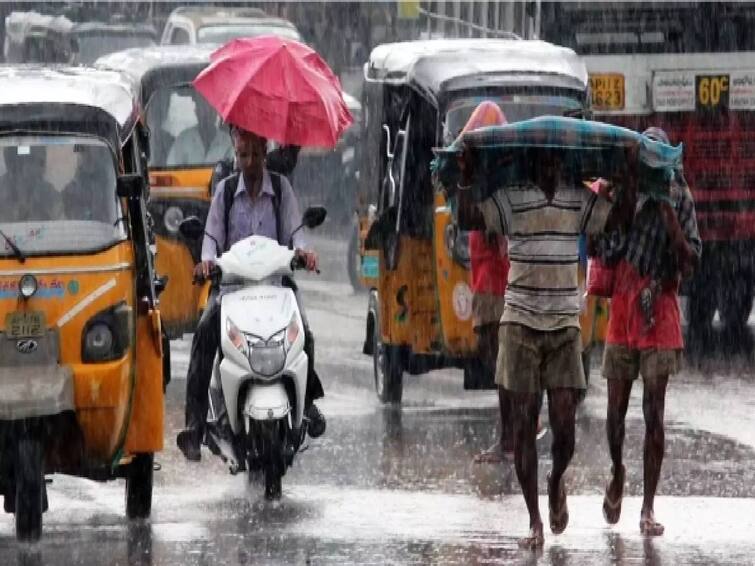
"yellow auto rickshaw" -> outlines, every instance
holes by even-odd
[[[365,68],[360,182],[359,241],[350,248],[363,285],[370,289],[364,352],[373,356],[376,391],[381,402],[401,402],[404,372],[414,374],[445,367],[463,367],[465,388],[491,387],[493,382],[476,356],[477,342],[473,329],[467,232],[459,230],[454,219],[454,203],[431,181],[432,148],[447,145],[458,135],[474,109],[483,100],[495,100],[511,122],[546,114],[584,116],[589,110],[588,76],[584,65],[573,51],[543,42],[516,39],[434,40],[387,44],[375,47]],[[587,346],[595,339],[591,315],[585,317],[584,340]]]
[[[188,241],[180,233],[178,228],[184,217],[195,216],[205,223],[211,200],[211,180],[214,166],[218,160],[232,157],[231,141],[217,114],[194,89],[190,83],[209,63],[209,56],[218,47],[214,45],[191,46],[166,46],[130,49],[103,57],[95,63],[98,68],[119,70],[130,75],[140,85],[139,103],[150,134],[150,152],[149,161],[151,196],[149,209],[154,221],[157,245],[156,269],[159,275],[167,278],[165,291],[161,296],[161,307],[166,333],[169,338],[180,338],[184,332],[193,331],[208,294],[209,286],[192,286],[192,269],[201,257],[201,241]]]
[[[164,408],[161,324],[147,213],[146,131],[139,119],[136,93],[120,74],[83,68],[49,68],[17,66],[0,68],[0,217],[0,488],[6,512],[15,513],[16,537],[29,541],[39,538],[47,503],[45,474],[66,473],[102,481],[126,477],[126,512],[129,518],[147,517],[152,507],[153,454],[162,449]]]

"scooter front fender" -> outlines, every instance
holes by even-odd
[[[278,380],[271,383],[255,383],[248,389],[244,403],[243,414],[254,420],[260,421],[269,420],[277,420],[285,417],[290,413],[291,408],[288,395],[282,382]]]

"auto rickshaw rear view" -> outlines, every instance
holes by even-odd
[[[446,190],[433,183],[430,167],[434,148],[445,146],[455,139],[479,103],[488,99],[499,105],[510,123],[540,115],[583,116],[589,111],[588,80],[585,67],[572,50],[537,41],[527,41],[515,38],[496,40],[434,40],[382,45],[374,49],[365,68],[365,96],[359,200],[364,206],[360,220],[361,243],[353,248],[364,286],[371,289],[366,324],[365,353],[373,355],[376,391],[381,402],[401,402],[403,373],[420,373],[444,367],[464,368],[466,388],[492,387],[492,377],[484,370],[477,354],[477,340],[473,330],[468,233],[459,229],[455,217],[455,203]],[[598,337],[585,317],[585,327],[591,328],[585,346]]]
[[[6,67],[0,71],[0,222],[0,488],[6,512],[15,513],[17,538],[30,541],[40,537],[43,511],[47,509],[45,474],[62,473],[100,480],[126,477],[126,513],[131,519],[150,515],[154,453],[162,449],[164,412],[161,329],[146,208],[146,133],[139,122],[135,93],[119,73],[73,68]]]

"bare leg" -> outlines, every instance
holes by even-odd
[[[563,476],[574,453],[575,441],[575,414],[578,401],[578,390],[571,388],[555,388],[548,391],[548,400],[549,416],[553,438],[551,449],[553,462],[553,467],[549,477],[549,506],[551,510],[551,529],[557,534],[564,531],[568,522],[568,512],[566,508],[566,496],[562,482]]]
[[[665,527],[656,521],[654,515],[654,499],[660,475],[665,446],[664,416],[665,406],[665,395],[669,376],[663,376],[644,381],[643,410],[646,428],[644,452],[644,494],[640,526],[642,533],[652,536],[662,535]]]
[[[536,435],[537,421],[540,405],[540,396],[536,394],[513,392],[509,391],[513,411],[514,445],[514,453],[516,473],[520,484],[530,517],[530,530],[528,536],[519,541],[520,547],[534,549],[543,545],[543,526],[539,510],[537,486],[537,468]]]
[[[622,453],[625,430],[625,419],[634,380],[607,379],[608,399],[606,425],[609,450],[612,462],[612,476],[606,489],[606,495],[603,506],[604,517],[608,523],[615,524],[620,518],[625,476]]]

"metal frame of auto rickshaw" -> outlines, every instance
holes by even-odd
[[[153,454],[163,449],[164,392],[160,314],[152,258],[147,207],[146,132],[139,119],[136,93],[119,73],[72,67],[0,66],[0,137],[13,136],[56,138],[47,148],[81,139],[80,144],[96,144],[112,156],[114,183],[110,189],[124,232],[102,248],[70,252],[28,253],[23,260],[14,256],[6,245],[0,259],[0,351],[0,487],[6,512],[15,512],[17,537],[34,540],[41,535],[42,515],[47,506],[44,474],[60,472],[99,480],[126,477],[126,510],[129,518],[148,517],[152,505]],[[93,327],[102,333],[104,324],[112,340],[95,358],[91,351]],[[22,295],[22,280],[32,277],[38,291]],[[22,321],[37,320],[35,329]],[[7,201],[3,206],[21,206]],[[20,249],[25,242],[15,240]]]
[[[169,338],[180,338],[184,332],[192,332],[207,301],[209,286],[192,286],[192,268],[201,259],[201,240],[188,240],[177,230],[181,219],[195,216],[205,223],[211,200],[211,182],[214,164],[201,164],[176,167],[160,167],[150,164],[151,199],[149,209],[153,218],[157,244],[156,268],[159,275],[167,277],[166,288],[161,297],[161,310],[166,333]],[[130,49],[101,58],[95,65],[100,68],[116,69],[132,76],[139,86],[139,96],[141,111],[148,120],[147,109],[154,94],[161,89],[182,88],[191,84],[194,79],[209,63],[209,56],[218,47],[214,45],[184,46],[186,45]],[[153,129],[156,125],[147,123],[148,128]]]
[[[573,51],[540,41],[506,40],[436,40],[386,44],[374,49],[365,69],[360,187],[359,244],[354,253],[360,266],[361,282],[370,291],[364,352],[373,356],[376,391],[381,402],[401,402],[404,371],[415,374],[446,367],[457,367],[465,369],[465,388],[492,387],[492,377],[485,372],[476,354],[477,342],[472,326],[468,254],[465,234],[456,228],[452,203],[432,181],[430,167],[434,147],[442,146],[445,107],[455,96],[494,96],[498,94],[564,94],[579,100],[583,116],[590,111],[586,68]],[[585,352],[596,337],[595,302],[593,298],[582,321]]]

